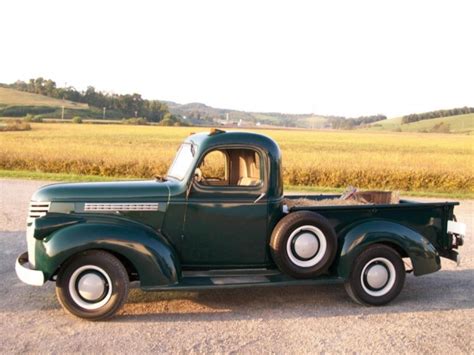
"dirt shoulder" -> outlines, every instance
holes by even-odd
[[[443,259],[443,269],[439,272],[421,277],[407,276],[405,287],[398,299],[392,305],[376,308],[362,307],[351,302],[341,285],[223,290],[212,290],[196,292],[168,292],[146,293],[138,289],[131,290],[127,303],[119,315],[109,322],[91,323],[67,315],[56,301],[53,282],[41,287],[26,286],[15,277],[14,264],[17,255],[26,250],[25,233],[26,212],[31,194],[39,187],[49,182],[2,179],[0,186],[0,352],[121,352],[250,352],[254,353],[347,352],[402,353],[427,352],[444,353],[448,349],[453,353],[473,353],[474,285],[474,248],[473,244],[474,200],[464,200],[456,210],[457,219],[468,224],[468,233],[462,250],[462,263],[459,267],[453,262]],[[429,201],[446,199],[411,199]]]

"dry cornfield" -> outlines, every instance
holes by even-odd
[[[395,189],[411,191],[450,192],[461,194],[474,192],[474,168],[473,137],[466,135],[348,131],[258,130],[278,141],[283,153],[284,180],[286,184],[307,186],[336,187],[356,186],[360,188]],[[0,169],[82,174],[104,176],[149,178],[155,175],[164,175],[180,143],[190,132],[207,131],[207,128],[105,125],[34,124],[31,132],[0,132]]]

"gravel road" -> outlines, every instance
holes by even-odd
[[[124,308],[118,316],[107,322],[93,323],[74,318],[63,311],[56,300],[53,282],[41,287],[24,286],[15,276],[14,265],[16,255],[26,250],[25,233],[25,220],[30,195],[45,182],[0,179],[0,352],[87,352],[130,353],[159,351],[186,353],[190,352],[289,353],[329,352],[418,353],[473,353],[474,349],[474,254],[473,231],[474,201],[463,201],[456,211],[459,220],[468,224],[469,230],[462,252],[462,264],[458,268],[454,262],[443,259],[443,269],[439,272],[417,278],[410,274],[406,278],[405,288],[393,304],[377,308],[362,307],[351,302],[341,285],[275,288],[258,288],[227,290],[212,290],[196,292],[173,292],[145,293],[138,289],[133,289]]]

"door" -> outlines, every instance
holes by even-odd
[[[267,232],[267,218],[268,214],[266,193],[267,185],[264,160],[264,153],[255,149],[234,147],[215,149],[207,153],[198,165],[195,177],[187,202],[184,225],[184,237],[182,253],[182,262],[184,267],[238,268],[261,266],[265,264]]]

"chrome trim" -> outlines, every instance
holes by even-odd
[[[39,270],[34,270],[25,265],[28,264],[28,254],[29,253],[25,252],[18,257],[16,261],[15,268],[16,273],[18,278],[23,282],[30,285],[37,286],[42,286],[45,282],[45,280],[43,272]]]
[[[298,267],[305,268],[313,267],[319,263],[324,257],[328,249],[327,242],[326,238],[323,232],[318,228],[312,225],[303,225],[294,230],[289,237],[286,244],[286,252],[288,257],[292,263]],[[293,243],[302,233],[307,234],[311,234],[318,243],[318,247],[315,252],[314,256],[307,260],[302,260],[300,255],[295,255],[293,248]]]
[[[294,251],[299,257],[304,259],[308,259],[315,255],[319,248],[319,243],[318,239],[314,234],[310,233],[301,233],[295,238],[294,243]]]
[[[376,264],[374,265],[369,267],[366,272],[367,273],[366,278],[367,283],[371,288],[376,289],[380,289],[388,282],[389,278],[389,274],[388,269],[380,264]]]
[[[93,273],[87,273],[81,277],[77,283],[77,290],[80,296],[87,301],[91,302],[99,300],[104,293],[106,287],[104,279],[98,275]]]
[[[380,297],[385,295],[391,291],[395,284],[397,276],[395,268],[391,261],[385,258],[381,257],[377,257],[367,262],[362,271],[360,275],[360,279],[361,285],[364,291],[369,295],[373,297]],[[376,280],[373,278],[374,283],[372,286],[367,278],[372,268],[382,264],[386,268],[388,279],[385,284],[380,287],[382,288],[376,288],[377,284]]]
[[[85,265],[80,267],[74,271],[70,278],[68,287],[70,296],[75,304],[80,307],[87,310],[95,310],[100,308],[107,304],[111,298],[113,293],[113,284],[111,279],[107,272],[101,268],[97,266],[93,265]],[[83,300],[81,296],[80,297],[81,290],[78,288],[81,274],[88,271],[97,271],[103,277],[105,282],[104,286],[104,290],[106,290],[104,297],[100,299],[95,302],[92,301],[90,302]]]
[[[159,203],[85,203],[84,207],[84,211],[88,212],[93,211],[102,211],[100,212],[109,211],[113,211],[111,212],[120,211],[159,211]]]
[[[254,202],[254,204],[261,200],[265,195],[265,193],[261,193]]]
[[[27,223],[29,223],[33,220],[44,216],[49,212],[51,204],[51,202],[39,202],[31,201],[29,206],[29,210],[28,214]]]
[[[28,254],[28,258],[30,265],[34,268],[36,265],[35,255],[36,239],[34,238],[35,224],[35,219],[32,219],[31,222],[27,223],[26,234],[27,248]]]

